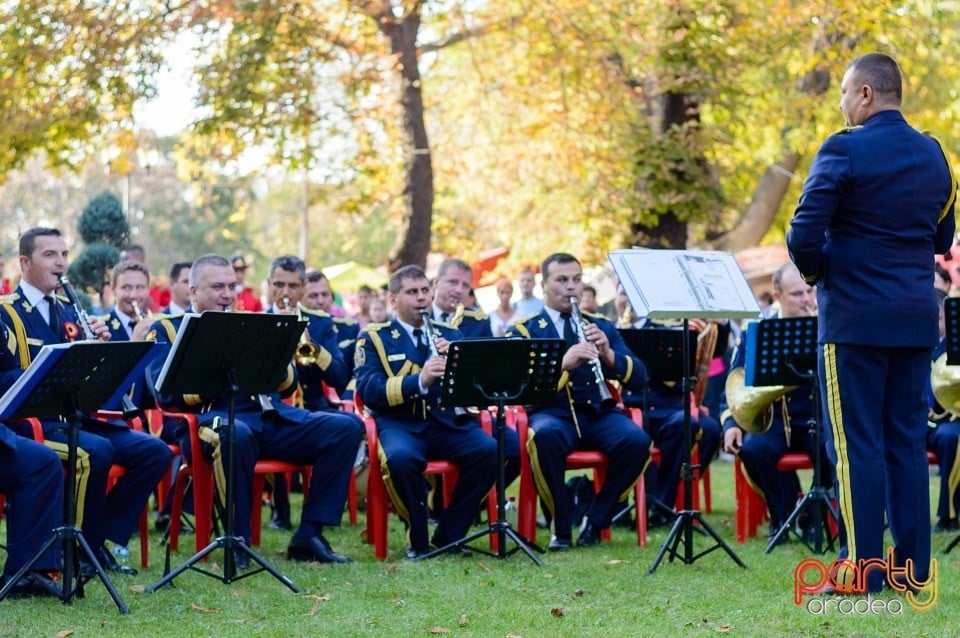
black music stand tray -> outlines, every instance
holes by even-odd
[[[474,547],[474,551],[503,559],[515,552],[522,551],[537,565],[544,565],[532,550],[542,553],[542,549],[517,533],[505,518],[505,413],[507,404],[537,405],[550,403],[555,399],[566,342],[561,339],[495,339],[460,340],[450,344],[445,372],[443,377],[440,402],[442,407],[457,407],[496,406],[495,434],[497,443],[498,473],[496,484],[498,504],[497,521],[489,523],[488,527],[422,556],[426,559],[460,548],[481,537],[496,534],[498,541],[497,554]],[[507,552],[506,537],[514,541],[517,546]]]
[[[748,334],[746,341],[746,383],[753,386],[792,386],[809,384],[812,389],[812,408],[808,427],[814,444],[812,485],[768,543],[764,553],[770,554],[783,538],[794,531],[793,526],[808,504],[814,503],[813,527],[816,536],[812,544],[802,537],[798,537],[811,551],[820,554],[833,549],[835,537],[831,537],[825,527],[824,511],[839,523],[839,514],[830,497],[829,489],[822,485],[820,399],[817,365],[817,317],[795,317],[763,320],[755,324],[755,335]],[[823,537],[827,536],[827,546],[823,545]]]
[[[684,363],[682,357],[685,353],[689,360],[688,364],[691,370],[695,367],[697,336],[695,331],[683,331],[670,328],[655,327],[635,329],[618,329],[619,333],[630,351],[643,362],[651,379],[661,379],[681,383],[684,376]],[[672,521],[677,516],[673,507],[655,499],[650,502],[650,506],[657,508]],[[630,513],[637,505],[630,504],[614,516],[610,523],[614,523]],[[647,414],[647,396],[645,391],[642,413]],[[682,334],[687,334],[686,347],[683,342]],[[697,526],[696,531],[706,533]]]
[[[105,343],[85,341],[45,346],[19,379],[0,400],[0,418],[13,419],[30,417],[63,419],[66,424],[68,452],[66,467],[63,525],[55,529],[37,553],[0,590],[0,600],[4,599],[16,582],[33,567],[58,540],[63,542],[62,602],[69,605],[75,597],[83,598],[85,581],[77,567],[81,555],[89,561],[122,614],[129,614],[129,609],[124,603],[76,523],[76,471],[80,422],[85,415],[95,412],[129,387],[130,380],[143,370],[153,344],[145,342]]]
[[[943,300],[944,307],[946,352],[947,356],[947,365],[960,365],[960,298],[954,297],[949,297]],[[960,543],[960,533],[948,544],[944,553],[948,553]]]
[[[228,397],[228,419],[225,438],[226,512],[223,534],[145,591],[152,592],[172,582],[178,575],[190,569],[219,580],[226,584],[266,571],[294,592],[303,593],[299,587],[252,550],[243,538],[235,534],[234,480],[235,398],[239,393],[253,395],[274,392],[284,378],[304,326],[295,315],[217,312],[207,311],[200,315],[187,315],[180,327],[175,341],[156,382],[157,390],[162,394],[195,394],[211,397]],[[218,548],[224,548],[223,574],[219,574],[199,568],[195,565]],[[261,567],[237,575],[235,555],[239,550]]]

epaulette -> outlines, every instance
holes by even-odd
[[[20,297],[19,293],[13,292],[6,295],[0,296],[0,304],[14,304]]]
[[[350,317],[346,317],[334,316],[333,318],[335,322],[348,325],[354,325],[360,323],[355,319]]]
[[[372,322],[365,325],[364,330],[371,332],[375,332],[390,326],[390,322],[382,322],[374,323]]]
[[[864,127],[861,125],[857,125],[853,126],[845,126],[836,133],[838,134],[848,133],[862,128]]]
[[[599,319],[609,321],[611,320],[605,315],[601,313],[596,313],[592,312],[582,311],[582,314],[593,319]]]
[[[63,294],[57,294],[56,297],[61,303],[66,304],[72,305],[72,302],[69,297]]]
[[[516,319],[511,321],[509,325],[516,325],[525,323],[530,320],[542,314],[538,311],[538,312]]]
[[[317,310],[311,309],[301,306],[300,305],[300,310],[302,313],[320,317],[330,317],[331,315],[325,311],[321,310]]]
[[[470,317],[477,320],[488,320],[489,318],[487,314],[480,309],[470,310],[463,310],[463,316]]]

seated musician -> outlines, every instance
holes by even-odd
[[[466,305],[469,301],[468,296],[471,291],[473,277],[472,268],[467,262],[456,258],[447,258],[440,265],[434,283],[434,295],[431,307],[432,321],[442,323],[448,323],[459,331],[465,339],[482,338],[493,338],[489,319],[483,311]]]
[[[331,315],[336,331],[337,343],[348,371],[348,381],[346,389],[339,392],[340,397],[345,400],[351,398],[355,387],[353,376],[353,366],[355,349],[360,326],[356,319],[335,314],[334,296],[328,279],[321,271],[308,269],[305,275],[304,291],[300,303],[304,308],[314,311],[322,311]],[[307,409],[313,409],[307,404]]]
[[[646,382],[646,367],[626,347],[612,323],[598,315],[583,315],[582,333],[586,340],[579,341],[572,317],[572,297],[579,299],[583,286],[581,264],[571,254],[555,253],[542,263],[544,307],[539,313],[519,320],[507,328],[506,337],[563,338],[569,343],[562,361],[562,373],[553,405],[529,407],[530,439],[524,443],[529,450],[538,493],[551,518],[552,535],[548,549],[556,551],[569,549],[572,545],[571,503],[568,497],[564,477],[567,454],[578,449],[600,450],[608,457],[608,467],[603,486],[586,513],[577,542],[577,546],[591,546],[599,542],[601,529],[609,526],[621,496],[637,481],[647,464],[651,442],[650,437],[611,401],[604,401],[598,379],[617,381],[624,387],[640,391]]]
[[[949,401],[951,392],[955,393],[960,384],[954,371],[959,367],[945,365],[946,351],[944,304],[947,294],[941,291],[940,318],[940,342],[933,354],[934,368],[931,378],[934,392],[931,397],[929,423],[932,427],[927,430],[927,450],[936,453],[940,474],[940,490],[937,509],[938,520],[933,527],[934,532],[957,531],[960,527],[958,521],[957,512],[960,507],[960,471],[956,464],[957,453],[960,448],[960,412],[956,407],[956,399]],[[944,397],[944,402],[953,407],[945,409],[937,398],[937,393]]]
[[[778,471],[776,466],[780,458],[788,452],[819,453],[821,465],[821,485],[828,488],[833,484],[832,469],[827,457],[823,437],[813,437],[810,429],[813,403],[811,384],[805,384],[787,393],[780,392],[763,400],[766,405],[772,401],[772,425],[762,433],[745,433],[735,418],[748,407],[758,410],[756,406],[738,405],[733,392],[744,388],[743,371],[746,359],[745,349],[742,344],[736,349],[727,383],[727,390],[721,401],[725,451],[739,455],[748,483],[765,501],[770,514],[770,535],[775,535],[795,508],[802,489],[795,471]],[[787,262],[776,271],[772,278],[774,299],[779,303],[779,312],[771,318],[786,318],[816,315],[816,288],[807,285],[792,262]],[[808,516],[801,516],[799,523],[803,533]],[[761,414],[768,409],[765,404],[759,408]]]
[[[660,463],[651,465],[645,474],[649,508],[648,523],[651,527],[672,522],[679,482],[682,476],[684,434],[684,393],[680,380],[651,378],[640,393],[628,387],[623,392],[624,405],[643,409],[644,428],[660,451]],[[701,407],[691,417],[692,439],[698,446],[699,472],[702,477],[715,455],[720,445],[721,427],[717,419]],[[638,317],[631,308],[621,286],[614,302],[624,328],[682,328],[674,322]],[[691,329],[703,334],[708,330],[718,330],[717,326],[698,319],[688,321]],[[708,356],[714,354],[711,347]]]
[[[297,314],[307,325],[295,357],[302,407],[312,412],[321,411],[328,413],[328,419],[354,424],[362,439],[364,435],[363,421],[352,413],[341,411],[328,401],[324,388],[325,384],[333,389],[341,397],[344,393],[353,370],[345,361],[338,342],[338,333],[333,317],[323,310],[311,310],[302,305],[301,301],[304,294],[306,267],[302,259],[290,254],[273,260],[270,266],[268,279],[273,299],[268,311],[283,314]],[[270,527],[277,529],[292,529],[287,482],[283,474],[275,474],[274,478]]]
[[[405,555],[413,560],[431,551],[429,541],[436,547],[445,546],[465,536],[484,496],[495,482],[497,475],[497,452],[495,440],[483,431],[474,419],[457,419],[454,410],[440,406],[440,380],[446,365],[444,355],[450,342],[462,339],[460,333],[446,324],[433,324],[440,336],[425,334],[422,312],[429,312],[431,288],[423,269],[413,265],[402,267],[392,274],[388,286],[389,298],[397,317],[389,323],[367,325],[360,335],[357,347],[355,369],[358,396],[376,420],[385,481],[398,513],[406,524],[409,544]],[[429,460],[447,459],[459,466],[459,476],[450,502],[440,515],[434,534],[429,538],[425,480],[422,473]]]
[[[17,435],[4,424],[0,423],[0,492],[6,495],[8,504],[6,558],[0,583],[0,588],[5,587],[21,568],[37,554],[56,528],[62,523],[63,509],[63,469],[57,454],[51,449],[28,438]],[[19,579],[12,585],[8,595],[12,597],[37,596],[60,597],[61,587],[50,577],[50,573],[61,571],[61,543],[57,542]],[[14,355],[7,346],[7,328],[0,321],[0,361],[10,361],[0,367],[9,370],[0,376],[0,396],[12,385],[21,372],[14,360]]]
[[[130,429],[125,422],[84,418],[79,435],[78,476],[86,478],[86,489],[79,485],[78,524],[102,564],[109,570],[132,575],[137,573],[133,567],[119,563],[103,544],[108,539],[121,546],[127,546],[150,495],[170,463],[171,455],[168,447],[156,437]],[[24,370],[45,344],[54,344],[82,339],[84,334],[78,310],[70,304],[65,304],[56,293],[68,265],[68,251],[59,230],[47,228],[34,228],[25,232],[20,239],[21,284],[16,291],[2,300],[0,317],[15,338],[16,348],[14,365]],[[43,420],[45,443],[66,460],[66,434],[61,421]],[[126,472],[108,494],[106,488],[107,475],[112,464],[122,465]],[[89,329],[101,340],[108,341],[111,333],[101,320],[89,318]],[[92,573],[92,566],[81,564],[82,572]]]
[[[251,538],[250,515],[253,504],[253,470],[258,457],[314,466],[308,495],[304,502],[300,523],[287,548],[288,557],[294,560],[327,563],[346,563],[349,559],[334,552],[324,535],[324,528],[339,525],[345,505],[353,461],[361,439],[361,433],[355,422],[327,412],[311,412],[281,403],[282,394],[290,395],[296,387],[295,367],[291,363],[290,374],[275,394],[262,397],[238,396],[235,400],[235,446],[234,451],[236,534],[247,540]],[[235,274],[230,262],[220,255],[206,255],[194,261],[190,274],[191,312],[229,311],[236,301]],[[227,397],[177,396],[161,395],[156,398],[160,406],[198,413],[201,426],[211,423],[216,415],[226,421],[228,408]],[[172,343],[183,317],[161,318],[154,326],[153,331],[159,343]],[[189,455],[189,439],[183,427],[179,433],[182,449]],[[237,565],[241,570],[249,565],[246,554],[237,553]],[[150,373],[155,375],[164,358],[158,356]]]

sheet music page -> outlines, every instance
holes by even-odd
[[[159,391],[162,386],[171,364],[175,357],[175,354],[180,346],[188,324],[193,320],[197,320],[201,315],[197,313],[188,313],[183,317],[174,342],[169,352],[159,375],[155,383],[155,388]]]
[[[30,364],[5,393],[0,398],[0,414],[6,414],[8,408],[12,407],[11,413],[16,411],[23,399],[16,401],[17,405],[11,406],[24,389],[33,383],[33,378],[39,371],[47,369],[46,362],[49,358],[70,347],[73,343],[61,343],[59,344],[44,345]]]
[[[609,254],[610,261],[637,315],[652,318],[734,318],[759,316],[760,310],[753,293],[732,254],[715,251],[692,251],[641,249],[618,250]]]

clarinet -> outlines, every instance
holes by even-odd
[[[601,399],[601,407],[604,408],[612,407],[616,402],[606,384],[602,370],[601,363],[598,357],[595,357],[588,362],[594,374],[594,375]],[[578,301],[576,297],[570,297],[571,311],[572,318],[576,327],[577,335],[579,341],[587,341],[585,334],[585,323],[578,305]]]
[[[73,306],[78,318],[78,322],[84,334],[84,338],[88,340],[95,340],[97,338],[91,326],[89,317],[83,308],[76,293],[70,284],[66,275],[60,275],[59,282],[64,292]]]
[[[442,356],[439,352],[437,348],[436,340],[441,336],[434,326],[428,310],[424,309],[420,311],[427,334],[431,357],[437,357]],[[465,408],[459,407],[454,407],[454,418],[457,423],[467,423],[471,418],[469,413]]]
[[[92,328],[89,317],[81,304],[78,296],[70,284],[66,275],[61,275],[59,282],[64,292],[73,306],[78,318],[78,322],[84,334],[85,340],[96,340],[97,337]],[[127,420],[134,418],[140,414],[140,411],[129,395],[125,393],[121,398],[121,405],[122,419]],[[136,305],[134,310],[139,310]]]

